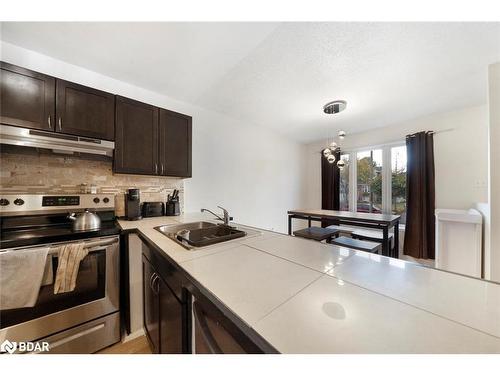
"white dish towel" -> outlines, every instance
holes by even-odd
[[[73,291],[75,289],[80,263],[83,258],[88,254],[88,249],[85,249],[83,241],[78,243],[74,243],[63,245],[58,249],[58,264],[54,286],[54,294],[64,293]]]
[[[43,277],[49,247],[38,247],[38,248],[15,250],[3,252],[0,253],[0,309],[3,310],[35,306],[37,300]]]

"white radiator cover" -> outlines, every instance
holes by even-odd
[[[482,216],[477,210],[473,209],[466,210],[444,209],[436,209],[435,213],[436,217],[436,268],[480,278],[482,275]]]

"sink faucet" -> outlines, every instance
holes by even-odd
[[[234,219],[229,215],[229,214],[227,210],[220,206],[216,206],[219,208],[223,211],[223,218],[211,211],[211,210],[203,208],[202,207],[201,212],[208,212],[215,216],[216,218],[224,222],[225,225],[229,225],[229,222]]]

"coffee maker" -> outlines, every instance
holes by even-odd
[[[125,196],[125,215],[127,220],[138,220],[142,219],[141,213],[140,200],[140,189],[128,189],[128,193]]]

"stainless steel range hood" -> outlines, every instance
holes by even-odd
[[[62,153],[66,154],[79,153],[94,154],[112,157],[114,148],[114,142],[77,136],[61,134],[52,132],[42,131],[31,129],[20,128],[4,125],[0,125],[0,144],[5,144],[28,147],[50,149],[57,153]]]

